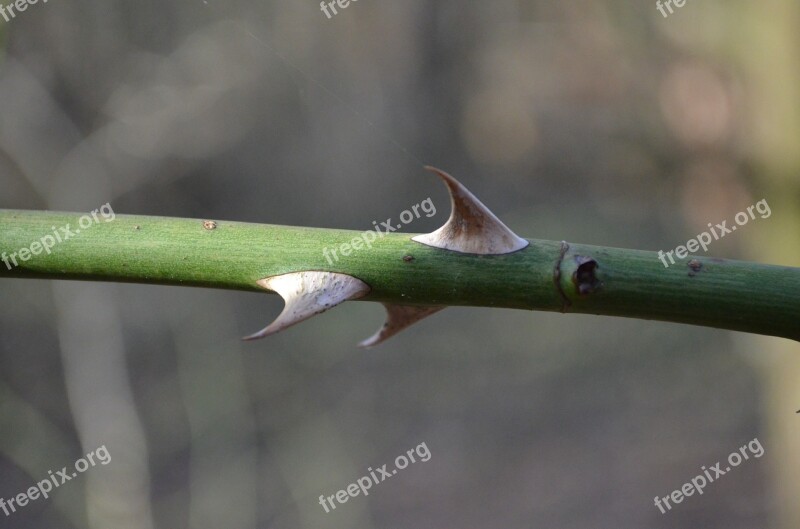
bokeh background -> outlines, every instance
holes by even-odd
[[[429,162],[455,174],[521,236],[666,251],[762,199],[767,199],[773,214],[711,245],[710,254],[800,267],[800,4],[794,0],[692,0],[665,19],[652,2],[499,0],[488,2],[360,0],[328,20],[316,1],[53,0],[37,3],[0,28],[0,208],[87,211],[110,201],[116,213],[164,215],[364,230],[431,196],[438,215],[414,221],[405,231],[426,233],[444,223],[449,209],[446,191],[421,165]],[[0,279],[0,497],[9,498],[103,444],[113,458],[9,517],[0,514],[0,528],[416,528],[797,528],[800,522],[800,346],[785,340],[657,322],[502,310],[453,308],[436,315],[371,351],[353,347],[382,323],[383,310],[373,303],[350,303],[269,339],[244,345],[238,338],[261,328],[282,309],[278,296],[173,287]],[[756,436],[766,451],[664,515],[652,504]],[[424,441],[433,455],[326,515],[317,501]]]

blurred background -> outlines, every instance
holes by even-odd
[[[205,218],[362,230],[431,196],[438,215],[413,221],[404,231],[429,232],[445,222],[449,208],[445,188],[420,167],[429,162],[454,174],[521,236],[666,251],[764,198],[773,214],[711,245],[712,255],[800,267],[800,4],[794,0],[689,1],[665,19],[652,2],[500,0],[486,2],[358,0],[328,19],[316,1],[42,1],[0,26],[0,208],[90,211],[109,201],[116,213]],[[5,279],[0,282],[0,497],[10,498],[104,444],[112,458],[10,516],[0,515],[0,528],[529,528],[797,528],[800,524],[800,346],[787,340],[656,322],[505,310],[454,308],[437,314],[371,351],[353,346],[383,323],[382,307],[352,302],[265,341],[243,344],[239,339],[271,322],[283,305],[277,296],[186,288]],[[424,442],[432,455],[327,515],[317,501]],[[663,515],[652,503],[757,437],[766,450]]]

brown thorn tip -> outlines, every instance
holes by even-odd
[[[383,325],[374,335],[358,344],[359,347],[366,348],[372,347],[379,344],[408,327],[421,320],[445,308],[444,306],[415,306],[384,303],[387,313],[386,321]]]

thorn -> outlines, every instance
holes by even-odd
[[[387,313],[387,318],[384,324],[374,335],[358,344],[361,347],[365,348],[372,347],[379,344],[413,324],[445,308],[444,306],[415,306],[384,303]]]
[[[484,255],[501,255],[521,250],[529,245],[528,241],[517,236],[468,190],[453,177],[445,172],[427,165],[426,169],[437,174],[447,186],[451,197],[452,210],[448,221],[440,228],[432,233],[413,237],[414,241],[433,247],[464,253]]]
[[[262,279],[256,282],[264,288],[278,293],[285,301],[284,309],[270,325],[257,333],[243,338],[247,341],[259,339],[276,333],[336,306],[345,301],[361,298],[370,291],[370,287],[361,280],[345,274],[316,271],[305,271],[283,274]]]

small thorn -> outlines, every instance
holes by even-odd
[[[374,335],[358,344],[362,348],[372,347],[381,343],[404,329],[421,320],[445,308],[444,306],[415,306],[384,303],[387,313],[387,318],[384,324]]]
[[[261,279],[257,283],[264,288],[278,293],[285,301],[284,309],[270,325],[257,333],[243,338],[247,341],[259,339],[278,332],[338,305],[345,301],[361,298],[370,291],[370,287],[361,280],[345,274],[316,271],[305,271],[285,274]]]
[[[429,234],[415,236],[412,240],[433,247],[464,253],[484,255],[497,255],[510,253],[523,249],[529,245],[528,241],[517,236],[468,190],[452,176],[435,168],[426,165],[426,169],[435,173],[444,181],[450,191],[452,210],[449,219],[441,228]]]

